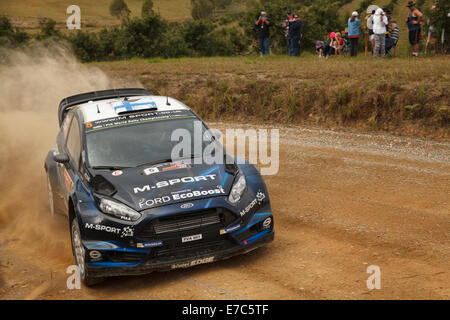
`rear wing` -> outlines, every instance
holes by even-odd
[[[70,107],[81,104],[91,101],[95,101],[116,98],[133,96],[137,96],[154,95],[151,91],[141,88],[123,88],[119,89],[114,89],[98,91],[83,93],[71,96],[65,98],[60,102],[58,112],[59,125],[60,127],[64,119],[65,115]]]

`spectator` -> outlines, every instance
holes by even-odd
[[[372,54],[373,54],[375,43],[375,39],[374,41],[375,36],[373,30],[373,21],[374,15],[376,10],[373,10],[371,14],[367,16],[366,17],[366,27],[368,31],[369,36],[369,40],[371,44],[371,48]]]
[[[392,19],[389,25],[389,36],[386,40],[386,52],[387,54],[390,50],[390,49],[394,48],[394,56],[398,56],[398,52],[397,45],[399,37],[399,29],[398,25],[396,21]]]
[[[341,35],[342,34],[338,32],[336,33],[335,34],[335,40],[333,44],[333,46],[335,49],[335,55],[341,55],[342,50],[344,47],[344,41]]]
[[[389,27],[389,23],[390,23],[392,16],[391,18],[391,13],[390,9],[389,9],[385,6],[382,7],[384,13],[388,20],[388,24],[386,26],[386,31],[388,31]]]
[[[270,53],[270,22],[268,18],[267,20],[266,12],[262,11],[260,16],[256,22],[255,25],[257,29],[258,33],[258,37],[260,46],[261,54],[264,55],[269,55]]]
[[[377,58],[379,53],[383,57],[385,56],[386,26],[388,23],[387,17],[384,14],[383,10],[380,8],[378,8],[375,13],[373,17],[373,28],[375,44],[374,48],[373,57]]]
[[[318,57],[321,58],[323,55],[324,42],[319,40],[317,40],[316,43],[316,53],[318,53]]]
[[[352,14],[351,18],[348,19],[348,37],[350,40],[350,44],[351,48],[350,52],[352,57],[357,55],[358,46],[359,32],[360,22],[358,18],[358,14],[355,10]]]
[[[297,14],[294,14],[294,19],[291,23],[289,27],[289,37],[291,42],[292,50],[291,56],[299,56],[300,52],[300,48],[301,32],[302,22]]]
[[[290,11],[288,12],[287,13],[287,19],[285,20],[283,24],[283,28],[285,29],[285,36],[288,48],[289,55],[292,55],[292,47],[289,35],[289,31],[290,25],[293,21],[294,17]]]
[[[344,40],[344,47],[343,51],[346,55],[349,51],[350,53],[350,42],[348,32],[348,27],[345,27],[345,30],[341,32],[342,36],[342,37]]]
[[[436,34],[437,36],[437,31],[434,25],[435,24],[436,14],[436,6],[434,3],[431,8],[431,15],[429,20],[428,21],[428,25],[427,40],[425,50],[425,55],[427,55],[428,50],[431,40],[433,40],[434,46],[434,55],[438,54],[437,53],[437,39]]]
[[[420,38],[421,22],[423,14],[415,7],[415,1],[409,1],[407,6],[410,11],[406,20],[408,26],[409,34],[409,41],[412,46],[412,55],[417,57],[419,54],[419,42]]]
[[[335,49],[332,45],[334,44],[335,32],[331,32],[329,36],[329,40],[328,40],[324,43],[324,47],[323,52],[324,56],[328,58],[331,54],[335,54]]]

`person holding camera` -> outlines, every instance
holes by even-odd
[[[294,19],[291,23],[289,29],[289,37],[291,41],[291,50],[290,55],[293,56],[299,56],[300,54],[300,44],[302,33],[301,35],[302,19],[301,21],[298,14],[294,14]]]
[[[258,19],[255,24],[257,30],[260,47],[261,53],[263,55],[269,55],[270,53],[270,33],[269,29],[270,25],[270,21],[267,19],[266,12],[262,11],[259,18]]]
[[[375,13],[373,20],[373,28],[375,44],[373,55],[374,58],[378,57],[378,53],[383,57],[385,56],[386,28],[388,24],[388,20],[382,9],[378,8]]]

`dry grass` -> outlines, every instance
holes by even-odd
[[[448,138],[450,134],[450,92],[450,57],[375,60],[362,57],[356,59],[342,58],[319,59],[310,55],[297,59],[282,56],[265,58],[253,57],[187,59],[158,59],[94,63],[101,69],[116,77],[138,79],[147,87],[162,95],[168,94],[183,101],[192,107],[202,116],[211,120],[224,120],[278,122],[286,124],[305,124],[359,128],[365,130],[386,130],[399,133],[429,135]]]
[[[18,24],[33,26],[37,21],[38,14],[51,18],[60,23],[65,22],[67,18],[66,9],[69,5],[75,4],[81,7],[82,21],[85,23],[99,25],[107,25],[116,23],[116,20],[109,13],[109,7],[111,0],[97,0],[93,1],[87,0],[79,0],[75,1],[71,0],[0,0],[0,12],[10,17]],[[166,19],[172,21],[178,21],[190,18],[190,0],[153,0],[154,4],[154,10],[159,13]],[[125,0],[133,16],[140,16],[143,0]]]

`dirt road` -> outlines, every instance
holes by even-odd
[[[450,298],[449,246],[450,242],[450,142],[423,140],[411,138],[326,131],[309,128],[280,128],[280,169],[277,175],[266,177],[276,221],[276,241],[268,246],[229,260],[182,270],[138,276],[113,278],[94,288],[67,290],[65,269],[74,262],[70,250],[68,226],[63,217],[52,218],[48,212],[43,161],[46,152],[53,144],[56,127],[47,128],[48,116],[11,112],[1,114],[4,148],[17,147],[14,152],[2,153],[2,169],[0,217],[0,299],[7,299],[286,299],[387,299]],[[369,290],[366,285],[368,265],[378,265],[381,270],[381,290]],[[13,136],[15,126],[22,121],[25,131]],[[212,126],[223,129],[236,124],[217,123]]]

